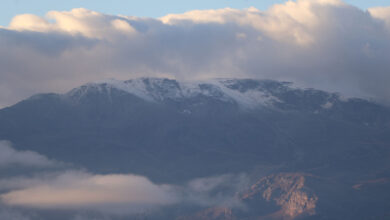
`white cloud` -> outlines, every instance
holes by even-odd
[[[57,162],[50,160],[44,156],[32,151],[18,151],[12,148],[10,142],[4,141],[0,141],[0,168],[3,168],[16,165],[26,167],[51,167],[59,165]]]
[[[9,26],[10,29],[21,30],[21,31],[25,30],[36,31],[48,31],[50,27],[50,23],[46,20],[45,19],[35,15],[31,14],[25,14],[21,15],[18,15],[13,18]]]
[[[372,17],[376,18],[377,19],[381,20],[386,23],[387,26],[390,32],[390,7],[374,7],[376,8],[372,8],[368,9],[368,11]]]
[[[324,18],[322,8],[333,7],[340,7],[344,4],[338,0],[332,1],[323,1],[301,0],[296,2],[290,0],[284,4],[275,5],[265,12],[260,11],[255,8],[250,8],[242,10],[228,8],[215,10],[200,10],[190,11],[183,14],[170,14],[159,19],[165,24],[174,25],[191,22],[196,24],[200,23],[207,24],[211,23],[226,24],[234,24],[243,27],[247,26],[261,33],[265,34],[272,39],[276,40],[296,43],[302,45],[312,44],[315,40],[312,32],[318,27]]]
[[[12,191],[1,196],[4,202],[9,205],[16,205],[35,208],[58,209],[86,209],[90,208],[98,210],[103,210],[113,212],[136,212],[143,211],[147,208],[172,204],[176,202],[176,197],[172,192],[171,187],[166,185],[156,185],[144,177],[132,175],[94,175],[84,172],[68,171],[59,175],[53,179],[43,179],[40,183],[39,181],[25,188]]]
[[[112,37],[112,34],[127,34],[135,32],[134,28],[126,21],[128,20],[117,16],[111,16],[82,8],[78,8],[70,11],[49,11],[44,18],[30,14],[24,14],[15,16],[12,20],[8,29],[21,31],[48,32],[61,32],[72,35],[82,35],[86,37],[104,39]]]
[[[293,81],[305,86],[344,93],[349,96],[371,97],[390,103],[390,89],[387,84],[390,80],[388,56],[390,58],[390,27],[389,8],[383,7],[375,8],[364,11],[337,0],[298,0],[276,5],[265,11],[252,8],[241,10],[228,8],[215,10],[196,10],[181,14],[170,14],[157,19],[126,16],[109,15],[84,9],[74,9],[70,11],[51,11],[44,18],[33,15],[20,15],[15,17],[7,28],[0,28],[0,65],[2,69],[0,76],[0,106],[8,105],[37,92],[64,92],[81,84],[106,78],[127,79],[142,76],[168,76],[176,78],[194,79],[218,77],[239,77],[262,78]]]
[[[2,213],[3,205],[14,207],[22,207],[42,209],[58,209],[74,211],[91,210],[111,214],[136,214],[155,210],[169,205],[188,204],[200,206],[216,206],[243,207],[235,193],[248,186],[249,181],[245,174],[235,175],[225,175],[195,179],[183,185],[161,184],[154,183],[146,177],[129,174],[92,174],[83,170],[71,170],[63,163],[50,160],[44,156],[32,151],[18,151],[12,148],[10,142],[0,140],[0,168],[6,168],[18,166],[25,168],[35,168],[26,174],[19,176],[14,173],[3,173],[0,182],[0,215],[14,215],[13,212]],[[55,168],[50,170],[46,168]]]
[[[156,184],[145,177],[128,174],[126,175],[95,175],[82,171],[70,171],[72,170],[43,176],[16,178],[0,181],[0,189],[8,191],[0,196],[1,201],[7,205],[41,209],[88,210],[93,210],[105,213],[118,214],[134,214],[149,211],[166,206],[186,203],[204,206],[220,205],[234,207],[243,206],[236,196],[236,192],[247,186],[248,181],[246,175],[226,175],[214,177],[196,179],[183,186],[176,185]],[[20,183],[13,186],[12,183]],[[24,181],[21,185],[20,180]]]

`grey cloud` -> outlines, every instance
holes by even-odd
[[[57,162],[50,160],[44,156],[32,151],[18,151],[12,148],[11,143],[6,141],[0,141],[0,168],[6,168],[10,166],[34,167],[42,168],[59,166],[60,164]]]
[[[176,15],[170,15],[157,19],[108,15],[81,9],[65,12],[50,12],[47,19],[29,15],[16,17],[8,28],[0,29],[0,64],[2,68],[0,76],[0,106],[5,106],[39,92],[63,92],[87,82],[109,78],[126,79],[143,76],[165,76],[190,79],[221,77],[238,77],[263,78],[293,81],[299,85],[344,93],[349,96],[372,97],[379,101],[390,102],[390,91],[387,85],[390,80],[389,68],[390,46],[390,10],[386,8],[376,8],[369,11],[364,11],[336,0],[300,0],[287,4],[276,5],[267,11],[262,11],[252,8],[244,10],[229,9],[194,11]],[[49,18],[55,22],[48,22]]]
[[[227,174],[225,175],[195,179],[189,182],[185,188],[183,199],[182,198],[183,202],[195,203],[207,207],[214,206],[218,206],[240,208],[244,208],[244,204],[240,200],[236,194],[249,186],[250,180],[246,174]]]
[[[30,31],[22,32],[18,32],[10,30],[4,29],[0,29],[0,35],[3,48],[4,47],[7,49],[11,49],[18,46],[24,47],[33,50],[43,56],[47,56],[49,58],[52,56],[59,56],[63,51],[70,50],[76,47],[91,48],[97,41],[93,39],[88,38],[81,36],[70,36],[66,34],[60,33],[45,33]]]

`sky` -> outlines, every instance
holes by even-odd
[[[289,1],[228,1],[224,0],[183,2],[175,1],[142,1],[112,1],[108,4],[101,1],[82,0],[78,1],[16,1],[4,0],[2,4],[1,13],[3,25],[0,30],[0,108],[12,105],[37,93],[64,93],[85,83],[111,79],[125,80],[140,77],[166,77],[184,80],[218,78],[252,78],[290,81],[300,86],[340,93],[345,96],[367,98],[386,104],[390,104],[390,73],[390,2],[380,1],[305,0]]]
[[[141,1],[129,0],[112,0],[108,1],[96,0],[69,0],[65,1],[37,0],[33,1],[29,0],[1,0],[0,17],[0,26],[7,26],[11,20],[15,15],[20,14],[29,13],[43,16],[47,11],[54,10],[69,10],[75,8],[87,8],[92,10],[110,14],[119,14],[146,17],[160,17],[170,13],[181,13],[196,9],[213,9],[229,7],[240,9],[247,8],[252,6],[262,10],[265,10],[274,4],[283,3],[284,0],[206,0],[189,1],[173,0],[160,1],[158,0],[145,0]],[[388,5],[388,0],[347,0],[345,1],[362,9],[366,9],[375,6],[379,6]]]

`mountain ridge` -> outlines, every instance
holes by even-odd
[[[30,150],[56,160],[82,167],[99,174],[128,173],[145,176],[155,183],[184,184],[191,179],[230,174],[250,173],[254,178],[252,193],[243,202],[254,209],[244,213],[239,210],[219,209],[189,208],[194,213],[178,213],[184,218],[229,219],[256,219],[259,215],[267,219],[364,219],[368,216],[379,216],[388,213],[382,208],[387,207],[390,171],[390,134],[390,108],[364,99],[344,99],[340,95],[313,89],[294,88],[289,83],[273,81],[225,79],[221,82],[182,84],[176,80],[143,78],[135,81],[119,81],[87,84],[64,94],[40,94],[0,110],[0,140],[10,140],[16,150]],[[345,211],[343,206],[354,207],[357,214]],[[246,95],[250,97],[242,102],[241,98]],[[258,94],[261,99],[251,99]],[[264,206],[264,210],[257,209]]]
[[[281,97],[284,93],[293,92],[297,95],[305,96],[316,95],[322,96],[317,106],[326,109],[333,108],[333,101],[342,102],[346,102],[353,100],[373,102],[362,98],[346,98],[338,93],[324,91],[311,88],[301,88],[293,86],[293,83],[289,82],[261,79],[254,79],[218,78],[206,80],[190,81],[179,81],[174,79],[142,77],[128,80],[118,80],[112,79],[88,83],[75,88],[65,93],[56,95],[64,96],[76,100],[81,98],[89,92],[105,92],[109,94],[112,90],[116,90],[130,94],[142,99],[150,102],[179,101],[199,96],[203,96],[220,100],[224,102],[228,102],[236,104],[245,109],[254,109],[260,107],[271,107],[275,104],[282,104],[288,102],[288,97]],[[28,99],[32,99],[46,94],[37,94]]]

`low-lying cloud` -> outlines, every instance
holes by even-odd
[[[248,187],[249,180],[246,174],[230,174],[194,179],[187,183],[178,185],[170,184],[158,184],[153,182],[146,177],[132,174],[94,174],[82,169],[75,169],[63,162],[50,160],[46,157],[35,152],[15,150],[9,141],[0,141],[0,167],[8,170],[1,173],[0,180],[0,217],[4,215],[24,218],[16,208],[13,212],[9,207],[45,210],[58,210],[77,212],[85,210],[108,214],[129,215],[143,213],[150,213],[168,206],[187,205],[198,207],[223,206],[228,207],[243,208],[243,204],[237,196],[238,192]],[[23,172],[11,172],[16,166],[23,168]]]
[[[9,205],[16,205],[35,208],[60,209],[86,209],[90,208],[98,210],[122,211],[124,209],[131,212],[142,211],[143,209],[172,204],[177,202],[177,198],[173,191],[172,187],[165,185],[157,185],[153,183],[145,177],[130,175],[93,175],[85,172],[67,171],[50,180],[35,181],[31,186],[9,192],[1,196],[3,202]]]
[[[38,92],[64,92],[84,83],[110,78],[125,79],[143,76],[166,76],[182,79],[192,79],[220,77],[238,77],[263,78],[292,81],[305,86],[340,92],[348,95],[370,97],[389,103],[390,61],[390,7],[378,7],[364,11],[339,0],[298,0],[275,5],[266,11],[250,8],[242,10],[228,8],[215,10],[196,10],[180,14],[171,14],[157,19],[103,14],[85,9],[74,9],[70,11],[51,11],[44,17],[28,14],[16,15],[8,27],[0,28],[0,64],[1,68],[0,81],[0,106],[5,106]]]
[[[236,195],[239,190],[242,190],[247,183],[247,179],[245,175],[226,175],[214,177],[196,179],[183,186],[176,185],[156,184],[145,177],[128,174],[124,175],[115,174],[111,175],[96,175],[83,171],[67,171],[50,176],[27,178],[22,179],[25,184],[16,184],[12,190],[11,183],[20,181],[21,179],[15,178],[4,181],[0,181],[0,190],[8,189],[8,191],[0,196],[3,203],[12,206],[18,206],[30,208],[46,209],[81,210],[92,210],[114,214],[133,214],[151,211],[171,205],[188,204],[207,207],[212,206],[241,207],[242,205]]]
[[[0,169],[2,168],[6,168],[11,166],[32,167],[42,168],[47,167],[53,167],[61,165],[58,162],[51,160],[44,156],[32,151],[19,151],[13,148],[12,147],[11,143],[7,141],[0,141]]]

